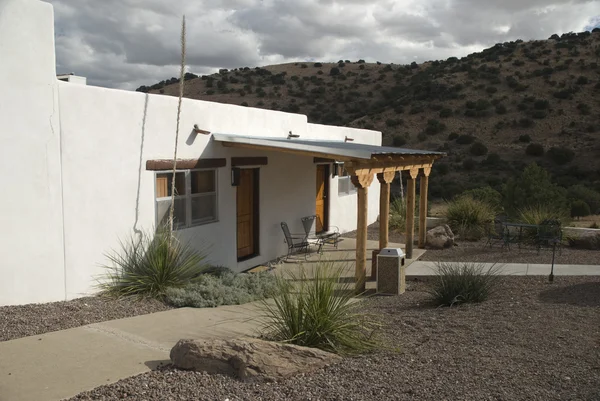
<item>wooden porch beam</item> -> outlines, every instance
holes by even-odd
[[[337,155],[312,151],[295,149],[290,149],[273,146],[267,146],[251,144],[247,144],[234,142],[221,142],[224,147],[242,148],[251,149],[255,149],[265,151],[281,152],[286,153],[294,154],[303,156],[318,157],[337,160],[342,161],[347,161],[354,160],[350,157]]]
[[[366,276],[367,237],[368,192],[368,188],[371,184],[373,179],[373,175],[365,174],[351,176],[351,181],[357,188],[357,229],[356,252],[355,279],[355,291],[357,295],[365,292]]]
[[[389,242],[389,220],[390,198],[390,185],[393,180],[396,173],[394,170],[389,172],[381,173],[377,173],[377,178],[380,184],[380,201],[379,224],[379,250],[386,248]]]
[[[420,179],[420,202],[419,209],[420,213],[419,218],[419,232],[418,247],[422,249],[425,248],[426,239],[427,223],[428,196],[428,182],[431,168],[423,168],[423,174]]]
[[[414,231],[414,220],[416,189],[416,180],[419,170],[418,168],[409,169],[409,177],[407,181],[407,196],[406,229],[406,242],[405,247],[406,259],[412,259],[413,255]]]

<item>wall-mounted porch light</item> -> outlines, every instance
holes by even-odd
[[[345,142],[349,142],[354,141],[354,139],[347,136],[345,136]]]
[[[199,128],[197,124],[194,124],[193,128],[195,133],[200,134],[208,135],[212,132],[204,130],[203,130]]]
[[[289,133],[287,139],[295,138],[299,138],[300,136],[301,135],[295,134],[293,134],[292,131],[289,131]]]

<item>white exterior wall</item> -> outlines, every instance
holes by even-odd
[[[0,171],[12,195],[1,197],[2,225],[8,233],[0,246],[4,259],[0,269],[4,279],[0,284],[0,305],[71,299],[94,291],[95,277],[102,273],[101,265],[107,262],[105,254],[119,246],[119,240],[155,226],[155,173],[145,169],[147,159],[172,159],[177,105],[177,98],[72,84],[55,79],[52,6],[37,0],[0,0],[0,54],[15,55],[0,64],[0,78],[5,89],[0,95],[0,120],[7,129],[0,131],[1,151]],[[306,116],[188,99],[183,100],[178,158],[227,158],[227,166],[218,169],[218,222],[177,231],[180,237],[200,247],[209,246],[211,262],[241,271],[286,253],[280,222],[286,221],[292,232],[302,232],[301,217],[315,213],[316,166],[312,158],[281,153],[223,147],[209,136],[192,134],[193,124],[212,132],[269,137],[286,137],[290,130],[302,138],[341,140],[348,135],[358,143],[381,144],[381,133],[371,131],[307,124]],[[268,165],[260,167],[259,256],[239,263],[236,257],[236,188],[230,184],[231,156],[268,156]],[[330,223],[346,231],[356,229],[356,195],[338,197],[335,177],[330,184]],[[369,192],[369,224],[377,219],[379,188],[375,181]],[[27,68],[27,82],[9,79],[22,73]],[[30,42],[30,47],[17,45]]]

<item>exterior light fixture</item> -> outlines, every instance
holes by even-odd
[[[295,138],[299,138],[300,136],[301,135],[295,134],[293,134],[292,131],[289,131],[289,133],[287,139]]]
[[[349,142],[354,141],[354,139],[347,136],[345,136],[345,138],[344,142]]]
[[[203,130],[199,128],[197,124],[194,124],[194,132],[198,134],[201,134],[208,135],[212,132],[204,130]]]

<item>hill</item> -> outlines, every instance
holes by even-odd
[[[432,181],[431,196],[448,198],[466,189],[488,184],[499,189],[507,178],[534,161],[551,171],[556,181],[564,186],[580,183],[600,189],[600,28],[593,31],[553,35],[547,40],[505,42],[466,57],[406,65],[341,61],[337,63],[294,63],[252,68],[245,67],[200,77],[188,73],[185,90],[185,97],[306,114],[310,122],[358,127],[379,130],[384,133],[384,144],[444,151],[449,155],[435,166],[435,174],[444,178]],[[139,87],[139,91],[177,96],[176,78],[150,86]]]

